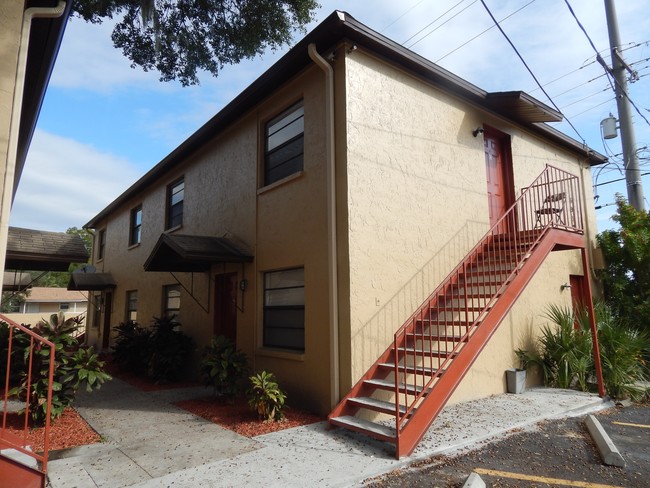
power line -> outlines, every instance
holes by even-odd
[[[511,46],[519,58],[544,94],[556,109],[561,113],[561,111],[543,87],[539,81],[525,61],[515,46],[499,24],[486,4],[484,0],[480,0],[488,14],[495,23],[497,27],[502,34]],[[565,116],[567,123],[572,127],[575,132],[580,138],[585,146],[586,145],[586,141],[567,117]]]
[[[463,47],[489,31],[495,27],[495,25],[492,25],[467,41],[435,61],[435,64],[439,62],[443,59],[457,51]],[[503,22],[536,1],[537,0],[531,0],[531,1],[504,18],[498,22]]]
[[[426,0],[421,0],[418,2],[398,17],[392,22],[383,28],[380,32],[382,32],[382,33],[392,26],[418,6]]]
[[[464,2],[466,0],[461,0],[453,6],[431,22],[417,32],[406,40],[401,43],[404,45],[436,22],[442,18],[448,13]],[[474,0],[474,1],[457,13],[448,19],[439,26],[430,32],[432,32],[436,30],[454,18],[461,13],[466,10],[479,0]],[[406,47],[410,48],[422,39],[421,39],[416,42]]]

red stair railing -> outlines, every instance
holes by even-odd
[[[52,398],[52,390],[55,362],[55,344],[33,332],[28,328],[17,323],[0,314],[0,322],[7,324],[9,333],[6,367],[6,372],[4,380],[4,391],[2,424],[0,430],[0,449],[13,449],[33,458],[40,463],[40,471],[46,474],[48,457],[50,421]],[[28,449],[28,439],[30,411],[30,403],[33,367],[35,354],[42,354],[43,348],[49,348],[48,389],[45,422],[43,433],[43,444],[44,448],[41,454]],[[9,414],[14,412],[9,412],[9,400],[19,400],[18,398],[10,398],[10,390],[14,385],[10,385],[14,343],[17,330],[29,337],[29,352],[25,360],[27,388],[24,411],[21,415],[22,432],[18,435],[9,429],[8,422]]]
[[[579,178],[554,166],[548,166],[521,194],[512,206],[491,228],[479,242],[394,335],[393,352],[394,361],[396,433],[398,446],[401,431],[423,399],[467,341],[499,295],[502,289],[518,272],[524,261],[550,228],[555,228],[583,234],[583,219]],[[438,351],[425,351],[424,343],[438,345]],[[408,364],[420,367],[407,368]],[[423,344],[420,351],[417,343]]]

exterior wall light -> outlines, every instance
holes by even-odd
[[[474,130],[472,132],[473,136],[476,137],[480,134],[482,134],[484,133],[484,129],[481,125]]]

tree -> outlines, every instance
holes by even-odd
[[[237,64],[243,59],[250,59],[270,48],[274,50],[289,42],[292,34],[297,29],[302,30],[313,18],[313,11],[320,5],[314,0],[77,0],[74,7],[76,15],[89,22],[100,23],[107,18],[122,17],[113,29],[112,38],[115,47],[121,49],[124,55],[132,61],[132,67],[141,66],[145,71],[158,70],[161,81],[179,80],[183,86],[198,84],[197,70],[206,70],[216,77],[225,64]]]
[[[606,300],[620,318],[637,328],[650,332],[650,213],[634,209],[621,195],[617,193],[617,214],[611,218],[620,224],[620,230],[606,230],[596,237],[605,259],[606,268],[599,273],[603,283]]]

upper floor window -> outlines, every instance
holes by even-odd
[[[130,221],[129,244],[131,246],[141,243],[142,216],[142,205],[140,205],[131,210]]]
[[[106,241],[106,230],[102,228],[99,232],[98,238],[98,250],[97,259],[100,260],[104,258]]]
[[[129,321],[133,321],[133,322],[137,321],[137,314],[138,294],[137,290],[126,291],[126,320]]]
[[[183,222],[184,183],[184,179],[180,179],[168,187],[167,194],[167,216],[166,229],[168,229],[180,226]]]
[[[304,138],[304,108],[301,101],[268,122],[265,128],[264,186],[282,179],[303,169]]]
[[[264,273],[263,337],[263,346],[287,349],[303,352],[305,348],[304,325],[305,306],[304,283],[304,268],[298,268],[280,271]]]

